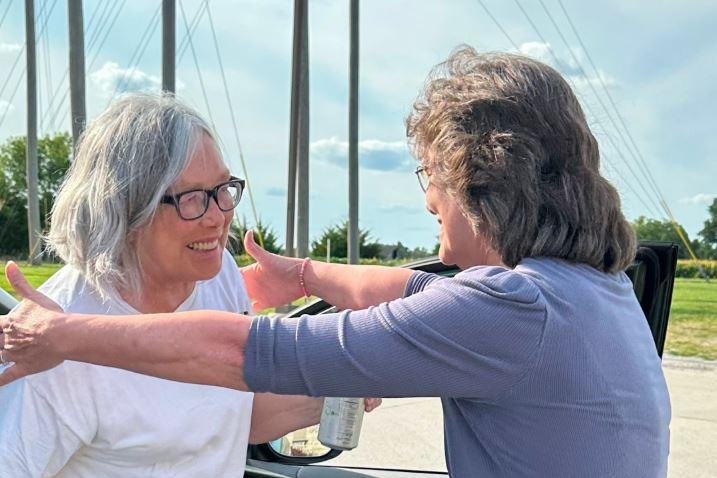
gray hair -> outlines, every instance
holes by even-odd
[[[564,79],[551,67],[521,55],[492,53],[480,54],[465,45],[453,52],[445,62],[437,66],[407,120],[407,133],[416,156],[431,172],[431,180],[440,185],[458,202],[474,229],[488,237],[493,248],[500,253],[504,264],[513,267],[525,257],[549,256],[588,264],[602,271],[613,272],[625,269],[634,259],[636,241],[632,229],[621,211],[619,195],[614,187],[600,174],[598,143],[590,131],[579,102]]]
[[[214,136],[208,124],[197,113],[170,94],[135,93],[123,96],[87,126],[78,143],[74,159],[62,184],[52,210],[50,230],[46,238],[47,246],[67,263],[79,269],[87,282],[106,298],[112,288],[119,288],[136,293],[139,289],[142,270],[134,243],[136,231],[151,220],[160,203],[161,198],[176,180],[187,165],[202,135]]]

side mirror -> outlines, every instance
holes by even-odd
[[[327,455],[332,449],[325,446],[318,441],[318,425],[309,427],[295,431],[269,443],[269,445],[274,452],[285,457],[310,458],[321,458]]]

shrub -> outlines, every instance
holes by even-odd
[[[703,273],[710,278],[717,278],[717,260],[677,260],[676,277],[687,278],[702,278],[704,277]],[[703,272],[699,269],[701,268]]]

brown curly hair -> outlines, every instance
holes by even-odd
[[[599,172],[599,150],[577,99],[564,79],[551,67],[521,55],[501,53],[478,54],[473,48],[462,46],[455,50],[446,61],[435,67],[406,121],[407,133],[414,155],[431,172],[431,181],[456,199],[476,230],[488,237],[493,248],[501,254],[503,263],[512,267],[527,257],[549,256],[590,265],[602,271],[613,272],[625,269],[633,260],[636,246],[633,230],[621,212],[619,195],[616,190]]]

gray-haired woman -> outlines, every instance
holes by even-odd
[[[221,156],[211,129],[198,114],[169,95],[136,94],[123,97],[88,125],[54,206],[48,244],[67,264],[40,288],[67,313],[97,313],[118,315],[212,309],[248,315],[251,308],[239,269],[225,247],[233,212],[241,197],[245,181],[232,177]],[[242,476],[247,442],[264,442],[319,421],[321,399],[250,393],[163,380],[116,369],[68,361],[51,370],[26,378],[0,390],[0,475],[10,477],[110,477],[149,476],[157,477]],[[172,337],[157,336],[158,340],[169,343]]]
[[[418,172],[429,212],[440,222],[440,258],[465,270],[453,278],[387,268],[326,264],[276,256],[259,249],[248,236],[244,241],[258,262],[242,271],[251,297],[261,307],[310,292],[348,310],[340,313],[283,320],[206,311],[162,316],[139,325],[133,316],[115,320],[53,312],[29,302],[5,321],[7,360],[17,361],[7,380],[51,366],[65,358],[101,363],[174,379],[250,390],[328,395],[439,396],[443,401],[447,465],[452,476],[610,476],[653,477],[666,475],[670,412],[669,399],[659,360],[644,317],[623,269],[632,261],[636,241],[620,209],[617,191],[600,175],[598,147],[575,97],[562,77],[549,66],[515,54],[480,54],[463,47],[437,68],[408,120],[408,132],[420,164]],[[27,298],[40,302],[46,300],[24,284],[13,266],[8,275]],[[123,337],[101,348],[92,343],[116,335]],[[159,333],[173,338],[171,348],[156,340]]]

